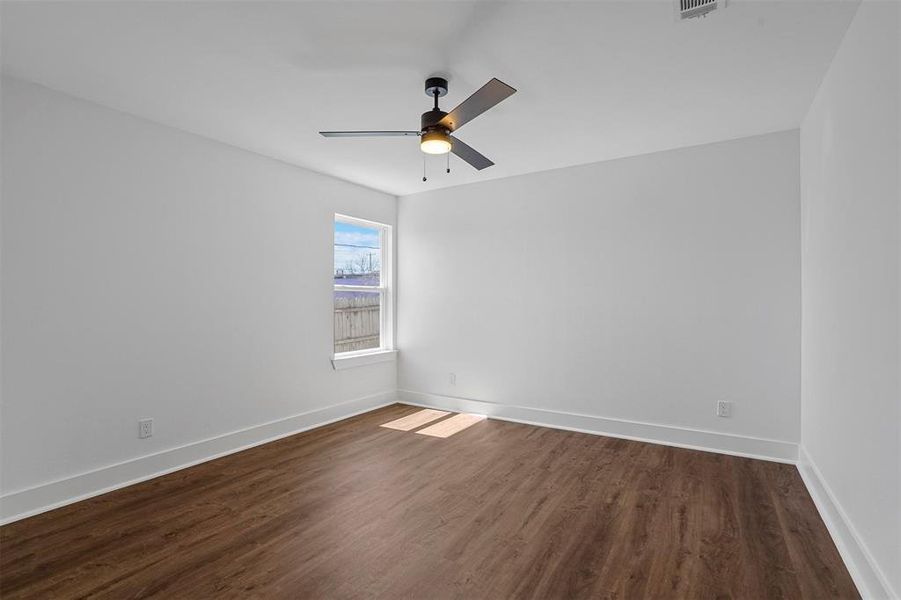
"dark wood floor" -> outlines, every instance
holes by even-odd
[[[857,591],[793,466],[490,420],[445,439],[380,428],[380,424],[419,409],[395,405],[2,527],[0,531],[0,594],[4,599],[21,598],[439,598],[857,598]]]

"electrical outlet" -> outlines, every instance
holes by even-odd
[[[139,438],[142,439],[152,437],[153,433],[153,418],[149,419],[145,419],[139,420]]]
[[[732,401],[718,401],[716,407],[716,416],[721,417],[728,418],[732,416]]]
[[[455,373],[450,373],[449,376],[448,380],[450,385],[456,385],[456,377]]]

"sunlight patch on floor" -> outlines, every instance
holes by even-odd
[[[381,425],[381,427],[403,431],[410,431],[438,419],[450,414],[450,412],[431,409],[425,409]]]
[[[447,438],[479,422],[486,419],[486,415],[481,415],[465,413],[461,413],[440,422],[415,432],[418,434],[426,435],[434,437]]]

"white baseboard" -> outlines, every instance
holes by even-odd
[[[382,407],[396,402],[396,392],[388,391],[314,410],[133,459],[26,489],[10,492],[0,496],[0,525],[18,520],[198,464]]]
[[[494,403],[490,402],[403,390],[398,390],[398,400],[405,404],[463,412],[485,414],[491,418],[548,427],[679,447],[793,464],[797,461],[798,447],[797,443],[695,429],[566,412]]]
[[[802,445],[799,450],[798,470],[854,582],[863,598],[875,600],[896,600],[900,597],[892,590],[890,584],[857,532],[841,505],[836,498],[816,465],[811,459]]]

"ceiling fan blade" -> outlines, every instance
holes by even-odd
[[[465,124],[499,103],[514,93],[515,89],[497,79],[493,78],[459,105],[442,118],[439,124],[454,132]]]
[[[321,131],[320,134],[325,137],[387,137],[420,136],[421,131]]]
[[[480,170],[494,165],[495,163],[465,143],[453,136],[449,136],[452,142],[452,152],[476,169]]]

